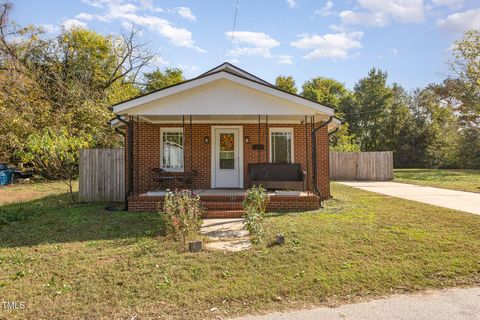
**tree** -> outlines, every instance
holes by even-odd
[[[280,89],[287,92],[295,94],[297,93],[297,89],[296,86],[295,81],[292,76],[283,76],[281,75],[276,78],[275,82],[275,86]]]
[[[451,64],[451,68],[457,75],[457,77],[461,79],[477,91],[480,86],[480,30],[470,30],[465,32],[462,39],[454,42],[453,51],[454,60]]]
[[[76,28],[66,31],[55,37],[49,38],[43,33],[42,29],[30,26],[23,28],[8,19],[13,6],[8,2],[0,5],[0,111],[0,137],[9,136],[5,139],[0,139],[1,155],[6,160],[14,160],[16,151],[27,148],[26,141],[37,135],[43,135],[46,129],[51,129],[55,132],[61,128],[68,128],[68,137],[73,139],[91,136],[92,146],[101,147],[119,144],[120,140],[112,128],[105,123],[114,116],[106,106],[140,94],[136,85],[139,72],[151,61],[153,55],[145,49],[144,45],[136,41],[137,30],[123,36],[105,36],[83,28]]]
[[[145,82],[143,92],[146,93],[161,89],[181,82],[185,81],[182,70],[178,68],[166,68],[162,73],[158,67],[155,71],[148,73],[144,73]]]
[[[441,168],[456,167],[458,164],[459,130],[458,121],[451,106],[437,93],[436,89],[437,85],[430,85],[418,93],[417,104],[418,102],[418,111],[417,115],[421,120],[417,122],[422,123],[424,136],[423,155],[423,161],[427,167]]]
[[[79,156],[78,149],[92,146],[92,137],[88,135],[82,136],[72,136],[65,127],[57,130],[46,128],[40,132],[31,134],[25,143],[23,150],[20,151],[18,155],[23,161],[33,164],[38,171],[45,177],[52,179],[60,179],[67,183],[73,201],[75,201],[73,190],[73,182],[78,176],[78,160]]]
[[[330,150],[340,152],[357,152],[361,151],[355,135],[349,133],[349,128],[348,123],[344,123],[336,133],[330,136]]]
[[[480,30],[471,30],[465,32],[462,38],[454,43],[453,48],[453,53],[454,59],[451,63],[451,68],[455,75],[445,80],[442,85],[436,88],[437,92],[451,105],[458,120],[461,138],[459,155],[458,160],[461,166],[471,168],[480,168],[480,131]]]
[[[387,73],[374,68],[369,71],[367,77],[360,79],[356,84],[354,88],[353,98],[348,101],[351,105],[342,109],[346,112],[346,120],[351,124],[352,132],[357,135],[361,144],[362,151],[380,151],[389,149],[385,142],[388,139],[384,136],[386,133],[384,128],[391,106],[393,94],[392,90],[387,85]]]
[[[302,96],[315,101],[334,107],[337,112],[338,108],[342,100],[346,98],[349,93],[343,84],[333,79],[326,78],[322,77],[318,77],[310,80],[304,83],[302,87]]]

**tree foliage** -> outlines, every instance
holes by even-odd
[[[78,169],[79,149],[89,147],[92,143],[92,136],[88,135],[78,136],[72,136],[66,128],[55,129],[51,128],[43,128],[40,132],[36,132],[28,136],[25,142],[22,150],[18,151],[18,156],[24,161],[33,164],[37,170],[46,178],[64,180],[68,184],[72,200],[75,201],[73,193],[73,181],[78,178]]]
[[[295,81],[292,76],[278,76],[275,81],[275,86],[284,91],[295,94],[297,93],[297,89],[296,86]]]
[[[185,81],[184,75],[182,70],[178,68],[166,68],[163,72],[158,68],[153,71],[148,73],[144,73],[145,83],[143,90],[144,93],[146,93],[161,89],[181,82]]]
[[[344,123],[339,129],[336,133],[330,136],[330,150],[340,152],[357,152],[361,151],[357,139],[355,135],[350,133],[348,123]]]
[[[318,77],[310,80],[304,83],[302,87],[302,96],[326,105],[334,107],[337,111],[339,106],[349,93],[343,84],[333,79],[326,78],[322,77]]]
[[[64,146],[75,147],[77,153],[79,147],[107,147],[117,145],[122,141],[106,122],[114,116],[107,107],[112,104],[138,95],[140,91],[136,84],[141,70],[154,58],[136,39],[136,29],[124,36],[105,36],[84,28],[75,28],[61,33],[53,37],[48,37],[41,28],[31,26],[21,27],[9,19],[13,4],[6,2],[0,5],[0,154],[1,160],[15,162],[22,160],[35,164],[48,177],[66,179],[64,173],[58,174],[60,159],[55,159],[56,150],[63,150]],[[34,145],[43,141],[59,146],[50,145],[43,148]],[[67,170],[73,175],[67,179],[75,178],[75,170]],[[46,161],[46,157],[52,157],[52,161]]]

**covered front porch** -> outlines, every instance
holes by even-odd
[[[280,191],[270,193],[271,197],[285,196],[282,190],[298,190],[303,192],[293,195],[298,197],[317,196],[323,200],[328,198],[328,140],[329,118],[310,115],[256,115],[230,116],[214,115],[208,116],[175,116],[175,119],[154,121],[148,116],[129,116],[126,141],[128,195],[138,197],[164,197],[165,190],[190,189],[202,196],[244,196],[244,190],[253,185],[260,185]],[[317,129],[319,138],[317,142]]]

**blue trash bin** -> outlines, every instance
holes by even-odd
[[[13,171],[14,170],[3,170],[1,171],[0,172],[0,186],[3,185],[7,185],[11,183],[12,183]]]

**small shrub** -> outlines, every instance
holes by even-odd
[[[266,191],[263,187],[259,186],[259,187],[254,186],[248,190],[245,198],[243,202],[243,206],[245,213],[244,226],[249,232],[252,238],[253,242],[257,243],[261,242],[263,238],[265,233],[262,224],[264,218],[267,205],[269,200],[268,195]]]
[[[187,191],[182,191],[180,192],[170,192],[166,195],[163,208],[163,213],[165,216],[165,224],[167,229],[167,233],[171,235],[175,240],[180,242],[185,246],[188,238],[195,235],[200,231],[201,223],[201,219],[203,208],[202,208],[199,196],[193,196]]]

